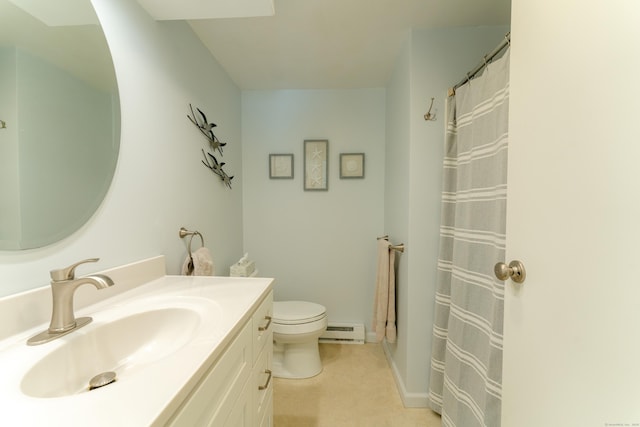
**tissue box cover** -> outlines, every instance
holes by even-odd
[[[230,276],[235,277],[250,277],[255,270],[255,265],[253,261],[249,261],[241,264],[237,263],[230,267]]]

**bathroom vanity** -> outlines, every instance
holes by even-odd
[[[231,343],[217,359],[171,418],[167,425],[178,427],[187,426],[272,427],[272,403],[271,364],[273,343],[271,321],[273,300],[270,292],[250,318],[242,327]]]
[[[54,341],[35,346],[26,346],[27,339],[47,327],[51,310],[51,292],[49,286],[0,299],[0,397],[3,403],[3,418],[15,426],[114,426],[272,426],[272,385],[271,378],[272,342],[272,278],[189,277],[164,275],[164,257],[157,257],[103,272],[114,280],[115,286],[99,291],[92,287],[79,288],[75,297],[75,314],[94,318],[88,325]],[[90,391],[88,384],[92,377],[106,371],[115,372],[116,381]]]

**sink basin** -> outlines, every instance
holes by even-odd
[[[134,373],[172,354],[191,341],[195,335],[201,322],[201,316],[198,311],[187,307],[167,307],[144,311],[98,324],[98,319],[94,319],[94,323],[58,340],[64,341],[61,345],[34,364],[25,374],[20,385],[22,392],[29,396],[39,398],[53,398],[88,392],[89,381],[96,375],[109,371],[115,372],[118,380],[124,381]]]

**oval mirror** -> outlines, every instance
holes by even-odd
[[[55,2],[55,7],[50,1],[0,0],[0,250],[18,250],[46,246],[67,237],[86,223],[100,205],[111,183],[118,156],[120,136],[120,108],[114,69],[107,43],[90,1]]]

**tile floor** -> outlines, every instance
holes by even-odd
[[[361,345],[319,344],[324,370],[319,376],[304,380],[274,379],[274,427],[441,427],[440,416],[426,408],[404,408],[398,392],[388,363],[381,345],[372,343]]]

